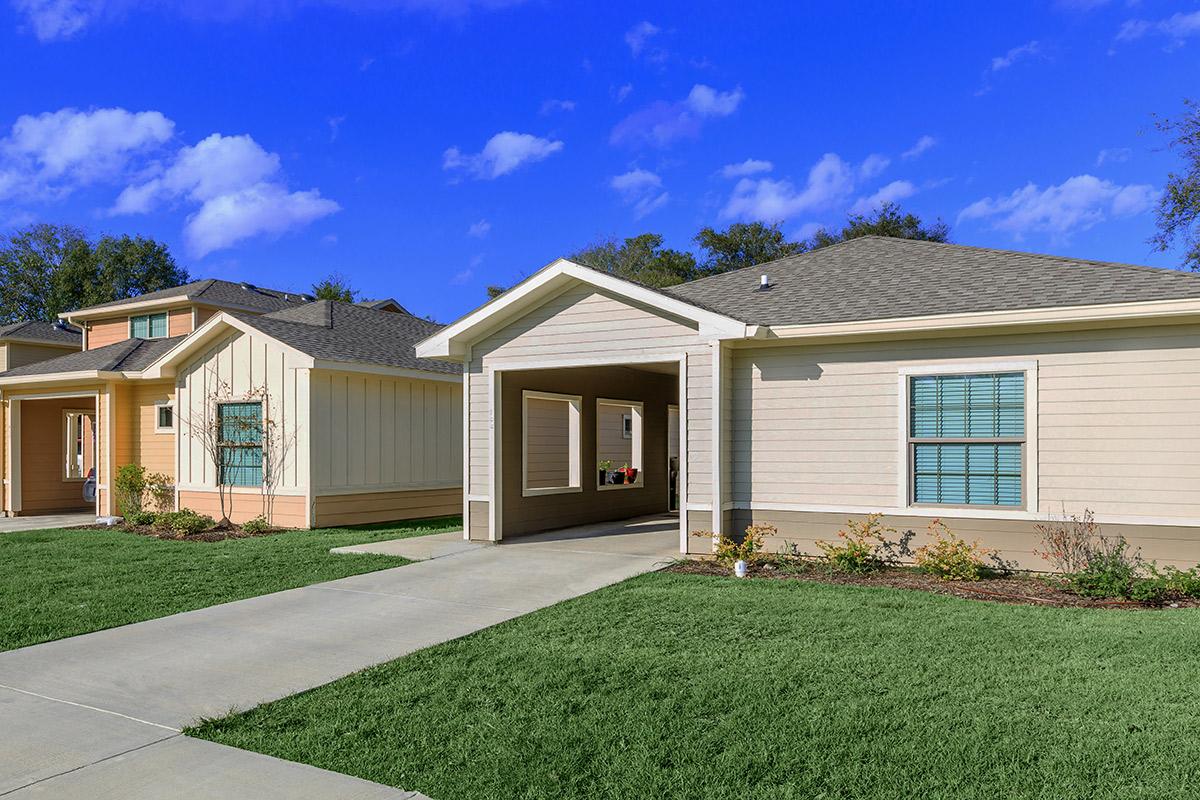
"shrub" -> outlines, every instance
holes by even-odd
[[[725,565],[731,565],[740,560],[749,562],[755,560],[763,551],[766,539],[777,535],[778,531],[774,526],[768,524],[760,525],[751,525],[746,528],[744,534],[739,540],[722,534],[718,541],[714,553],[715,557],[718,562]],[[711,538],[714,534],[704,531],[695,531],[694,536]]]
[[[125,519],[130,524],[137,526],[144,526],[153,525],[156,520],[156,514],[148,511],[138,511],[126,515]]]
[[[181,535],[194,535],[214,527],[215,523],[212,517],[200,514],[187,508],[178,511],[161,513],[157,515],[155,521],[157,526],[174,532]]]
[[[1091,510],[1086,508],[1081,516],[1073,515],[1065,516],[1061,519],[1035,525],[1042,539],[1042,550],[1034,550],[1035,554],[1048,561],[1055,572],[1064,573],[1076,573],[1085,570],[1095,551],[1104,547],[1105,540]]]
[[[271,527],[264,515],[259,515],[242,524],[242,528],[245,532],[253,534],[260,533],[270,529]]]
[[[848,520],[845,527],[837,533],[842,542],[815,541],[816,546],[821,550],[823,562],[832,570],[855,574],[864,574],[876,571],[885,566],[891,565],[913,555],[909,546],[914,534],[909,530],[896,539],[888,538],[897,531],[882,523],[882,513],[869,514],[863,521]]]
[[[145,468],[137,464],[127,464],[120,467],[117,471],[114,483],[114,493],[122,513],[127,517],[142,511],[143,505],[143,495],[146,489],[147,479]]]
[[[1081,596],[1097,598],[1127,598],[1131,596],[1134,584],[1140,580],[1139,575],[1144,565],[1139,552],[1131,549],[1123,537],[1114,539],[1098,536],[1089,546],[1084,567],[1069,574],[1067,580],[1069,587]]]
[[[982,547],[978,542],[969,543],[955,535],[940,519],[934,519],[928,527],[928,531],[933,540],[916,550],[915,559],[917,566],[923,571],[944,580],[955,581],[975,581],[979,580],[985,567],[985,559],[992,555],[992,551]]]

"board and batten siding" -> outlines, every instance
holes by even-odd
[[[313,370],[310,381],[313,439],[312,470],[314,494],[416,490],[462,486],[462,385],[456,381],[398,378],[369,374]]]
[[[661,354],[663,362],[677,361],[681,353],[687,356],[687,412],[682,422],[687,428],[688,503],[700,506],[711,504],[712,410],[712,346],[700,340],[696,324],[583,284],[570,287],[523,316],[472,345],[467,374],[469,397],[469,495],[477,501],[471,504],[472,536],[486,535],[486,498],[490,491],[489,432],[491,415],[487,369],[543,361],[547,367],[574,362],[585,366],[589,361],[605,359],[619,365],[622,356],[645,361]]]
[[[787,514],[774,510],[782,506],[818,506],[833,513],[791,518],[804,541],[833,535],[847,515],[837,509],[897,510],[902,463],[899,439],[906,423],[901,417],[899,371],[903,366],[930,363],[1032,361],[1037,362],[1037,512],[1044,517],[1092,511],[1102,518],[1152,518],[1166,524],[1200,524],[1200,432],[1194,404],[1200,393],[1200,325],[1175,325],[980,337],[819,346],[781,345],[733,350],[730,430],[732,498],[739,526],[753,519],[774,521],[788,537]],[[961,521],[959,533],[976,532],[1027,564],[1037,541],[1032,520]],[[1130,533],[1124,527],[1122,533],[1158,558],[1154,529]],[[952,520],[954,509],[939,509],[929,514]],[[1179,527],[1162,535],[1176,542]],[[1196,528],[1192,542],[1200,543],[1200,528]]]
[[[295,366],[287,352],[256,334],[239,332],[224,339],[180,368],[176,382],[176,406],[179,474],[176,479],[180,489],[216,489],[215,467],[205,450],[201,433],[214,417],[216,399],[235,401],[247,398],[252,392],[265,390],[268,398],[263,418],[274,420],[279,432],[279,441],[288,441],[278,488],[279,495],[304,495],[308,485],[309,463],[309,370]]]

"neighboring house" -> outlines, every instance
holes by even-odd
[[[221,432],[224,484],[231,484],[232,519],[240,522],[265,512],[264,481],[270,486],[272,522],[293,527],[327,526],[454,514],[461,508],[461,378],[451,366],[416,359],[412,345],[440,327],[406,313],[393,301],[378,309],[216,280],[206,280],[63,314],[82,329],[82,350],[0,372],[0,398],[6,411],[4,512],[25,515],[83,508],[83,481],[94,466],[98,472],[97,515],[120,513],[111,489],[112,476],[121,465],[136,463],[176,481],[176,505],[218,516],[218,471],[208,432]]]
[[[1200,276],[1160,269],[878,237],[866,238],[657,291],[561,259],[416,346],[419,356],[459,361],[469,384],[464,406],[467,536],[490,540],[572,524],[619,519],[668,510],[673,482],[681,492],[680,550],[708,552],[712,544],[695,530],[738,534],[751,522],[777,525],[781,538],[813,553],[815,539],[832,539],[848,517],[883,511],[890,526],[923,532],[933,518],[1031,568],[1045,565],[1036,555],[1038,520],[1092,510],[1106,533],[1123,535],[1148,558],[1189,566],[1200,559]],[[616,486],[601,469],[616,429],[629,435],[618,455],[640,470],[634,482]]]

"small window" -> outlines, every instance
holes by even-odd
[[[576,492],[582,491],[580,437],[581,397],[525,390],[522,397],[523,429],[523,496]]]
[[[64,414],[65,447],[64,480],[82,480],[86,478],[89,470],[94,466],[94,416],[91,412],[71,410],[66,410]]]
[[[160,404],[155,407],[156,419],[156,433],[174,433],[174,410],[172,404]]]
[[[151,314],[130,317],[130,336],[134,338],[150,339],[157,338],[165,338],[168,334],[168,316],[166,312]]]
[[[909,458],[911,474],[911,502],[923,505],[1021,507],[1024,501],[1023,482],[1025,438],[1025,373],[997,374],[916,376],[909,379]]]
[[[643,404],[639,402],[603,399],[597,399],[596,404],[597,488],[602,490],[622,488],[639,488],[644,485],[643,464]]]
[[[234,486],[261,486],[263,481],[263,419],[261,402],[230,402],[217,405],[220,440],[218,469],[221,483]]]

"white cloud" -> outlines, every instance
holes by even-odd
[[[175,125],[158,111],[130,112],[122,108],[105,108],[86,111],[65,108],[58,111],[18,117],[7,137],[0,139],[0,197],[18,195],[36,196],[47,194],[64,195],[81,186],[117,176],[126,168],[132,157],[162,144],[172,137]]]
[[[1021,61],[1040,54],[1041,44],[1036,40],[1031,40],[1025,44],[1012,48],[1003,55],[992,58],[990,65],[990,72],[996,72],[1006,69]]]
[[[852,212],[856,214],[867,214],[887,203],[900,201],[917,193],[917,187],[909,181],[903,180],[896,180],[882,187],[868,197],[859,198],[851,208]]]
[[[1186,39],[1200,34],[1200,11],[1176,13],[1169,17],[1154,21],[1139,19],[1128,19],[1120,28],[1116,37],[1118,41],[1133,41],[1149,35],[1161,36],[1169,40],[1168,48],[1182,47]]]
[[[685,99],[671,103],[660,101],[630,115],[617,124],[610,135],[610,143],[617,145],[636,145],[648,144],[663,147],[678,139],[697,137],[705,121],[728,116],[734,113],[744,98],[744,94],[740,86],[725,93],[702,84],[695,84]]]
[[[331,117],[326,120],[330,129],[330,142],[335,142],[339,134],[341,125],[345,121],[346,117],[342,116]]]
[[[1107,219],[1133,216],[1149,210],[1159,194],[1152,186],[1143,184],[1120,185],[1085,174],[1070,178],[1061,184],[1041,189],[1032,182],[1006,196],[983,198],[964,208],[958,215],[958,220],[989,219],[994,229],[1007,231],[1018,237],[1037,232],[1065,236],[1075,231],[1087,229]]]
[[[890,159],[880,154],[869,154],[859,166],[859,174],[863,180],[869,180],[881,174],[887,167],[890,163]]]
[[[765,160],[748,159],[740,163],[729,164],[723,167],[720,172],[721,176],[728,179],[763,173],[772,171],[774,167],[773,163]]]
[[[260,234],[278,235],[338,211],[340,207],[337,203],[321,196],[319,190],[289,192],[280,177],[280,157],[264,149],[248,135],[228,136],[214,133],[192,146],[183,146],[167,166],[159,166],[157,174],[140,183],[129,185],[120,194],[109,212],[114,215],[149,213],[163,204],[183,199],[200,207],[187,218],[184,229],[184,241],[190,253],[197,258]]]
[[[826,153],[810,170],[805,186],[798,190],[790,181],[782,180],[741,178],[736,185],[730,198],[720,215],[724,218],[772,222],[786,220],[798,214],[830,207],[846,198],[854,189],[854,170],[835,153]]]
[[[613,97],[618,104],[623,102],[632,92],[634,87],[631,84],[627,83],[612,91]]]
[[[41,41],[48,41],[70,38],[87,26],[91,19],[93,3],[86,3],[75,0],[14,0],[13,4],[17,12],[24,15],[35,36]]]
[[[223,249],[249,238],[263,234],[277,236],[295,228],[301,227],[341,209],[335,201],[321,197],[319,190],[288,192],[286,188],[278,184],[264,182],[230,193],[217,196],[205,202],[200,209],[189,217],[184,229],[184,241],[190,253],[199,258],[217,250]]]
[[[468,268],[455,273],[452,277],[450,283],[453,285],[460,286],[469,282],[474,275],[474,271]]]
[[[576,107],[576,103],[572,100],[554,99],[546,99],[541,105],[540,110],[540,114],[547,115],[557,112],[567,112],[574,111]]]
[[[917,158],[937,145],[938,142],[936,138],[930,135],[923,135],[907,150],[901,156],[905,160]]]
[[[660,32],[660,28],[648,21],[642,21],[634,26],[625,34],[624,38],[633,56],[637,56],[641,54],[650,39]]]
[[[1128,161],[1132,155],[1132,149],[1128,148],[1107,148],[1099,151],[1096,161],[1097,168],[1107,163],[1120,163]]]
[[[526,164],[540,161],[563,149],[563,142],[546,139],[529,134],[505,131],[490,138],[479,154],[464,154],[456,147],[448,148],[443,155],[443,169],[464,171],[479,179],[493,179],[509,173]]]
[[[614,177],[609,182],[610,187],[619,193],[626,204],[633,207],[635,218],[639,219],[664,206],[669,200],[669,194],[662,190],[662,180],[657,174],[638,168]]]
[[[474,238],[484,238],[489,234],[492,227],[490,222],[485,219],[481,219],[469,226],[467,235]]]

